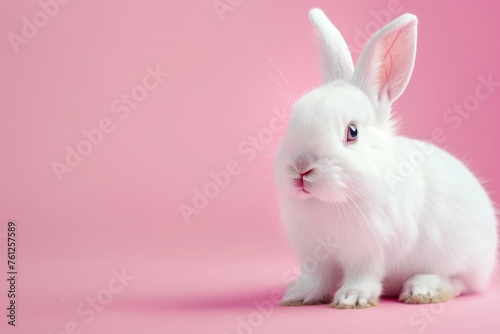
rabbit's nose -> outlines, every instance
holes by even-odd
[[[314,168],[310,167],[311,168],[305,168],[304,170],[300,171],[299,172],[301,178],[310,174],[314,171]]]
[[[304,177],[308,175],[314,171],[314,168],[311,168],[306,171],[300,172],[299,171],[300,176],[297,178],[295,178],[295,183],[297,187],[302,188],[304,187]]]
[[[296,170],[301,176],[301,177],[306,175],[310,173],[313,169],[312,164],[312,158],[309,156],[305,155],[301,155],[296,158],[294,163],[293,166]]]

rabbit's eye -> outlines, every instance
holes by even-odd
[[[358,132],[357,128],[354,124],[350,124],[347,126],[346,133],[346,141],[347,143],[351,143],[357,141],[358,136]]]

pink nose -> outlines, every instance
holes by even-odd
[[[301,176],[302,177],[307,175],[313,172],[314,169],[312,168],[310,168],[302,172],[299,172]]]
[[[302,189],[304,186],[304,182],[303,177],[309,174],[313,171],[313,168],[311,168],[303,172],[298,172],[300,173],[300,177],[295,180],[295,183],[297,187]]]
[[[305,174],[309,172],[312,168],[310,167],[311,159],[307,156],[299,156],[295,161],[293,165],[297,172],[298,172],[301,174]]]

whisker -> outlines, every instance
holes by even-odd
[[[243,198],[248,195],[253,191],[259,187],[263,184],[270,180],[269,179],[273,178],[273,175],[263,175],[259,180],[252,184],[253,185],[249,188],[243,193],[240,195],[242,199]]]
[[[249,40],[250,45],[251,45],[265,57],[273,66],[278,72],[285,83],[289,91],[293,98],[293,101],[296,101],[296,99],[288,83],[283,74],[276,65],[265,52],[260,49],[250,41]]]
[[[288,100],[286,96],[279,90],[274,86],[271,84],[267,82],[265,82],[265,84],[272,88],[284,98],[290,108],[292,108],[293,104],[292,102]]]
[[[369,242],[370,238],[367,232],[366,233],[366,228],[369,228],[371,229],[370,224],[368,220],[361,209],[359,207],[346,192],[346,195],[348,199],[358,210],[358,211],[357,213],[351,205],[351,210],[355,215],[358,222],[362,230],[365,237],[366,242]],[[365,221],[366,225],[362,222],[360,220],[358,214],[358,212],[363,217]]]
[[[278,202],[276,199],[274,188],[272,188],[265,193],[266,197],[262,196],[262,200],[266,203],[270,202],[269,201],[269,197],[272,197],[273,199],[271,203],[271,208],[269,209],[261,223],[261,226],[265,224],[266,224],[267,220],[274,214],[274,216],[277,212]],[[264,226],[269,226],[267,225],[266,225]]]
[[[262,71],[271,78],[274,82],[278,84],[279,88],[281,88],[280,93],[282,89],[282,91],[286,94],[286,98],[285,96],[283,96],[288,103],[292,106],[294,101],[293,99],[280,82],[269,73],[266,71],[262,69],[259,69]],[[277,88],[276,90],[278,90]]]

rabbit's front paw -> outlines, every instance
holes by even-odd
[[[319,299],[305,300],[307,299],[301,300],[282,300],[280,303],[281,306],[302,306],[315,305],[326,304],[330,302],[325,298],[326,299]]]
[[[449,279],[431,274],[424,274],[420,275],[416,275],[412,277],[404,283],[402,292],[399,297],[399,301],[409,304],[423,304],[444,302],[458,295],[463,289],[463,283],[456,279]]]
[[[329,291],[329,286],[313,275],[302,275],[299,279],[289,286],[280,303],[283,306],[300,306],[309,305],[328,304],[331,300],[331,295]]]
[[[341,287],[335,294],[333,302],[331,305],[336,308],[341,309],[367,308],[378,305],[378,295],[373,293],[370,289],[361,287]]]

